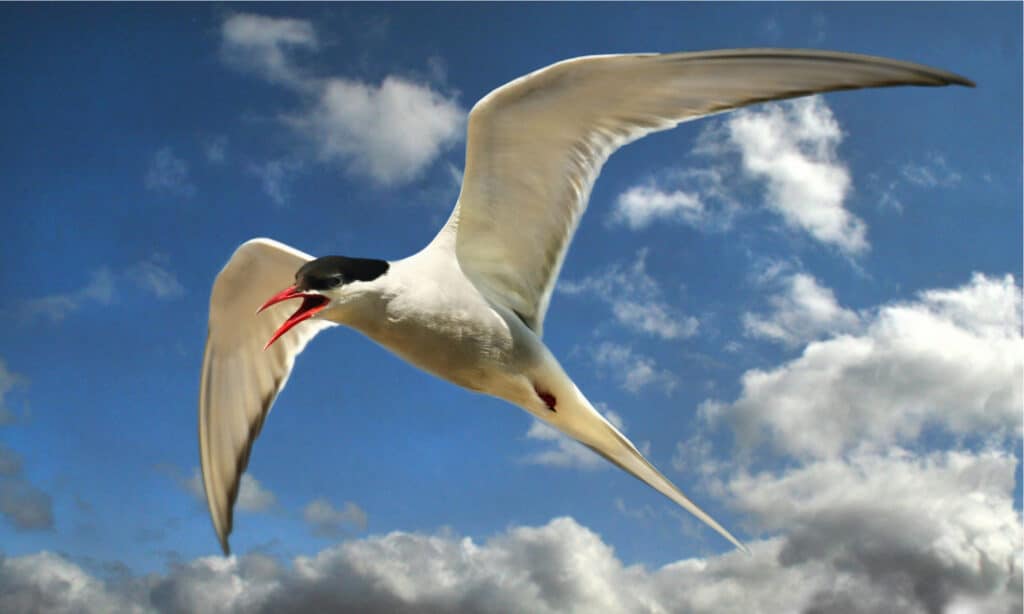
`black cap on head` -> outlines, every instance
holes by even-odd
[[[312,289],[317,290],[324,290],[355,281],[371,281],[386,273],[389,268],[389,263],[383,260],[345,257],[341,256],[327,256],[310,261],[301,267],[296,274],[296,288],[300,290]]]

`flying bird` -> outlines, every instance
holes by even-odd
[[[417,253],[397,261],[338,256],[314,257],[271,239],[255,238],[239,246],[213,284],[199,398],[199,441],[204,488],[214,528],[226,555],[240,480],[270,408],[287,381],[297,355],[317,333],[338,323],[355,329],[413,365],[464,388],[506,400],[575,439],[678,504],[742,550],[742,543],[688,498],[638,451],[635,445],[593,407],[542,340],[544,319],[563,260],[601,167],[615,150],[652,132],[669,129],[683,122],[756,103],[838,90],[905,85],[974,85],[969,79],[927,66],[871,56],[813,50],[736,49],[689,53],[585,56],[561,61],[511,81],[486,95],[470,110],[463,184],[453,212],[433,240]]]

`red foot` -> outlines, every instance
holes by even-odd
[[[535,387],[535,391],[540,399],[545,403],[548,409],[552,411],[556,411],[556,406],[557,400],[555,396],[549,392],[543,392]]]

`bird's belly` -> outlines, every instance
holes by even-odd
[[[389,318],[387,325],[365,332],[378,343],[415,366],[434,375],[468,389],[493,394],[503,385],[505,380],[521,372],[526,355],[520,345],[516,343],[505,322],[493,312],[483,316],[455,311],[423,317],[405,317]]]

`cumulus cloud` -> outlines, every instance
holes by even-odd
[[[836,579],[852,576],[857,581],[845,587],[841,581],[817,588],[810,603],[819,611],[881,611],[949,612],[953,604],[985,603],[975,611],[1006,612],[1020,610],[1021,518],[1013,508],[1014,469],[1017,461],[1011,453],[993,450],[981,452],[938,451],[918,457],[898,448],[883,454],[855,451],[846,459],[827,459],[775,474],[738,474],[728,485],[741,508],[749,512],[763,529],[785,531],[786,536],[778,555],[778,564],[788,567],[819,565],[831,567]],[[869,583],[885,593],[885,599],[867,607],[860,601]]]
[[[805,273],[794,273],[782,279],[780,292],[770,297],[767,302],[773,307],[770,313],[763,315],[747,312],[743,314],[742,321],[745,332],[748,336],[770,339],[791,346],[800,345],[825,335],[852,331],[858,328],[861,320],[856,313],[839,305],[831,289],[821,286],[814,277]]]
[[[340,162],[353,173],[366,176],[383,185],[404,183],[416,177],[447,148],[461,140],[463,134],[465,113],[456,102],[427,86],[396,76],[388,76],[378,85],[342,78],[329,79],[325,84],[318,104],[308,113],[290,118],[290,123],[316,143],[322,159]]]
[[[743,376],[741,397],[731,403],[711,402],[712,418],[725,418],[735,427],[740,445],[745,448],[768,437],[779,450],[798,457],[833,457],[862,441],[882,445],[915,439],[926,426],[934,426],[956,435],[982,433],[1011,435],[1020,431],[1024,364],[1024,343],[1021,336],[1021,291],[1011,276],[998,278],[977,274],[960,288],[924,291],[914,301],[884,305],[867,317],[860,332],[834,336],[823,341],[810,343],[799,357],[775,369],[747,371]]]
[[[320,160],[339,164],[352,174],[369,178],[380,185],[398,185],[416,178],[447,149],[462,139],[466,114],[454,99],[423,83],[397,75],[389,75],[377,84],[344,77],[320,78],[304,72],[295,61],[296,51],[317,51],[319,46],[313,24],[306,20],[274,18],[248,14],[235,14],[226,19],[222,28],[222,55],[228,65],[253,73],[267,81],[284,87],[301,96],[301,110],[285,114],[282,120],[315,147]],[[274,190],[267,190],[276,201],[286,197]]]
[[[751,542],[752,556],[737,552],[676,562],[654,569],[624,564],[600,536],[568,517],[554,519],[542,526],[517,526],[481,542],[447,532],[434,534],[399,532],[342,542],[311,556],[298,556],[287,567],[260,553],[231,558],[203,557],[175,566],[167,572],[105,584],[58,555],[44,553],[0,560],[0,609],[61,611],[378,612],[685,612],[694,614],[728,612],[898,612],[939,614],[966,603],[988,613],[1020,610],[1020,556],[1014,547],[1021,539],[1006,481],[1013,475],[1004,458],[977,458],[940,463],[940,472],[960,462],[962,486],[982,490],[991,500],[975,497],[948,512],[967,511],[967,516],[925,509],[922,522],[900,535],[881,518],[841,524],[837,546],[824,539],[825,554],[818,559],[802,555],[815,551],[801,542],[781,537]],[[916,541],[915,536],[928,535],[934,520],[953,533],[950,540]],[[911,509],[889,504],[888,508],[907,514]],[[829,522],[827,513],[816,529],[822,531]],[[808,532],[816,523],[808,513]]]
[[[630,265],[616,264],[599,273],[588,276],[580,280],[564,280],[558,284],[557,290],[568,295],[592,296],[604,302],[609,306],[616,321],[631,330],[667,340],[691,337],[697,332],[700,323],[695,317],[682,315],[669,306],[662,297],[663,293],[657,281],[646,272],[646,260],[648,252],[644,249],[639,251]]]
[[[196,188],[189,176],[188,165],[184,160],[176,156],[170,147],[163,147],[154,153],[144,178],[145,187],[151,191],[160,192],[177,196],[190,197],[196,193]]]
[[[687,170],[668,170],[657,180],[629,188],[619,196],[609,221],[638,229],[656,222],[674,221],[705,229],[727,229],[736,214],[746,207],[740,203],[751,200],[742,187],[752,185],[763,191],[763,200],[768,209],[781,216],[788,226],[805,232],[815,239],[850,255],[859,255],[869,248],[866,224],[846,208],[846,200],[851,190],[850,172],[837,153],[843,134],[831,110],[820,97],[809,97],[734,111],[721,120],[709,122],[699,136],[697,146],[690,152],[691,168]]]
[[[527,433],[527,438],[544,443],[544,448],[526,455],[521,459],[526,463],[565,468],[576,468],[588,470],[613,466],[600,456],[576,441],[539,420],[534,419]],[[605,418],[621,431],[625,431],[621,417],[613,411],[603,411]]]
[[[368,520],[367,512],[353,502],[346,502],[341,509],[336,508],[327,499],[319,498],[312,501],[303,508],[303,519],[309,526],[314,535],[321,537],[338,537],[353,529],[361,531],[366,529]]]
[[[782,103],[765,105],[754,110],[744,109],[733,114],[726,121],[728,140],[721,146],[739,152],[744,175],[764,183],[767,194],[767,205],[782,216],[787,224],[806,231],[819,241],[836,246],[846,253],[855,254],[865,251],[868,247],[865,223],[844,208],[844,201],[850,190],[851,183],[848,168],[838,159],[837,148],[842,139],[842,132],[831,110],[820,97],[808,97]]]

